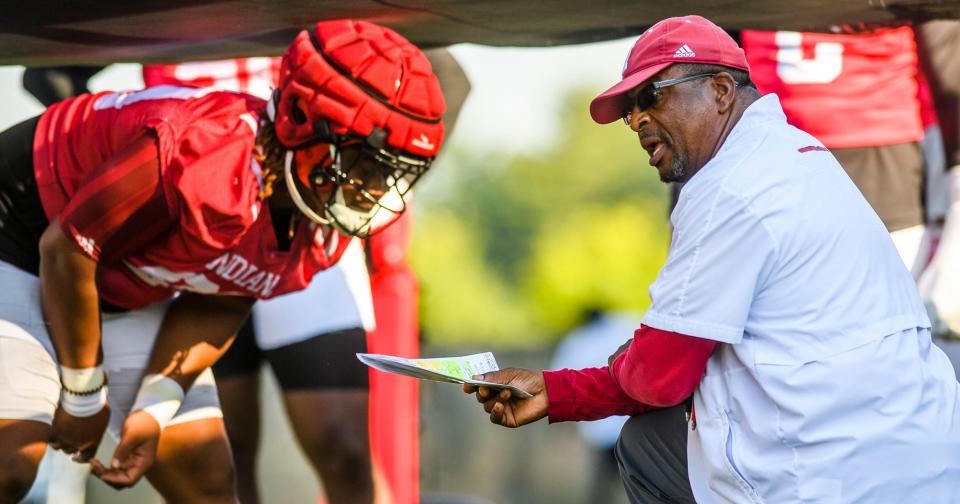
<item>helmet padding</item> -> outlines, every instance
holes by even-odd
[[[436,156],[443,138],[444,130],[441,117],[446,108],[441,88],[429,62],[420,50],[393,30],[361,21],[336,20],[317,23],[313,29],[301,32],[285,53],[281,66],[275,116],[277,137],[288,149],[328,140],[324,135],[342,135],[366,138],[377,129],[383,130],[384,148],[412,155],[430,158]]]

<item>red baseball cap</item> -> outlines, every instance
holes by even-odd
[[[668,18],[657,23],[642,33],[635,43],[625,62],[621,81],[595,98],[590,105],[590,112],[594,121],[601,124],[613,122],[624,116],[628,104],[625,94],[646,80],[675,63],[694,63],[719,65],[749,71],[749,67],[744,52],[724,30],[702,16],[691,16]]]

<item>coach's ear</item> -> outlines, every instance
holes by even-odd
[[[718,72],[711,80],[711,85],[716,98],[717,110],[718,114],[724,114],[730,111],[734,101],[736,90],[736,82],[729,72]]]

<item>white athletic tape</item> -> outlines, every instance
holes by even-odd
[[[94,415],[101,411],[107,402],[107,386],[103,385],[98,391],[90,394],[78,395],[62,389],[60,399],[60,407],[67,413],[75,417],[89,417]]]
[[[83,394],[96,391],[105,384],[105,376],[102,366],[98,366],[90,368],[76,369],[63,366],[59,367],[62,386],[75,394]]]
[[[179,410],[184,398],[185,393],[178,383],[165,375],[151,374],[143,377],[132,411],[142,410],[154,417],[160,426],[161,430],[169,423]]]

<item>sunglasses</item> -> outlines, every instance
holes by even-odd
[[[660,81],[655,81],[641,88],[629,110],[626,111],[623,117],[624,122],[629,126],[632,121],[633,110],[636,109],[642,112],[650,108],[654,107],[661,96],[660,89],[682,83],[708,77],[714,77],[718,73],[706,73],[702,74],[698,74]]]

